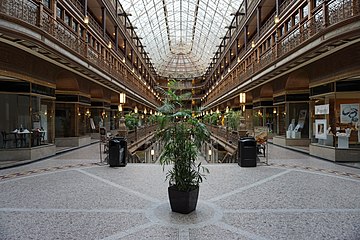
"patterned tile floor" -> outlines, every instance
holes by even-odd
[[[176,214],[171,212],[167,197],[167,184],[164,180],[166,174],[158,164],[130,164],[122,168],[111,168],[99,162],[99,146],[95,144],[40,161],[16,167],[0,170],[0,239],[223,239],[337,239],[356,240],[360,239],[360,169],[341,165],[319,159],[269,144],[269,165],[261,163],[255,168],[242,168],[235,164],[207,164],[210,173],[201,185],[197,210],[189,215]]]

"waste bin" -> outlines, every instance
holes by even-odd
[[[126,157],[127,155],[127,142],[125,138],[113,138],[113,139],[109,141],[109,155],[108,162],[110,167],[125,167],[127,163]]]
[[[255,138],[251,137],[244,137],[240,139],[238,143],[238,162],[239,166],[244,167],[256,167],[257,152],[256,146],[256,142]]]

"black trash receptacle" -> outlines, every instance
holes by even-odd
[[[126,157],[127,155],[127,142],[125,138],[113,138],[113,139],[109,141],[109,155],[108,162],[110,167],[125,167],[127,163]]]
[[[240,139],[238,143],[238,162],[239,166],[244,167],[256,167],[257,152],[256,151],[256,140],[252,137],[245,137]]]

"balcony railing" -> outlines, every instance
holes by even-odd
[[[354,17],[360,15],[360,0],[348,0],[340,1],[334,0],[326,3],[328,9],[327,16],[324,17],[318,14],[315,14],[309,19],[298,26],[278,40],[276,44],[262,54],[258,59],[254,59],[249,63],[247,63],[245,69],[241,63],[247,59],[245,59],[236,66],[233,70],[235,77],[229,73],[215,88],[209,95],[205,104],[208,104],[230,91],[251,77],[285,56],[286,55],[290,54],[303,45],[307,44],[311,39],[315,39],[319,34],[328,28]],[[243,51],[238,55],[240,59],[243,58],[248,51]],[[291,3],[294,0],[289,0],[284,3],[287,7],[287,2]]]
[[[133,76],[131,71],[126,70],[126,67],[122,67],[118,69],[109,61],[97,51],[94,49],[64,23],[53,18],[51,14],[46,11],[42,11],[37,1],[30,0],[18,1],[8,1],[0,0],[0,18],[4,18],[19,23],[19,19],[24,24],[29,24],[28,27],[35,30],[41,30],[42,34],[50,37],[60,45],[65,46],[70,51],[81,57],[86,59],[104,72],[112,76],[116,76],[116,80],[124,84],[135,92],[147,97],[149,101],[156,105],[157,103],[155,96],[140,84],[139,80]],[[89,26],[94,30],[102,35],[102,29],[91,16]],[[120,64],[123,65],[120,58],[122,56],[115,56],[116,59],[119,59]]]

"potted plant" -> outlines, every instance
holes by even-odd
[[[164,169],[166,165],[171,164],[172,168],[167,171],[166,178],[169,182],[168,193],[172,211],[185,214],[189,213],[195,210],[197,203],[199,189],[199,185],[203,180],[204,174],[209,173],[208,169],[202,166],[201,163],[196,163],[197,157],[199,152],[199,148],[209,137],[209,133],[205,125],[192,116],[191,111],[183,108],[182,101],[190,97],[190,94],[177,95],[176,90],[172,90],[171,87],[175,82],[170,82],[168,91],[163,91],[165,98],[162,106],[157,109],[160,114],[158,117],[159,126],[157,135],[164,145],[164,149],[160,157],[160,162]]]

